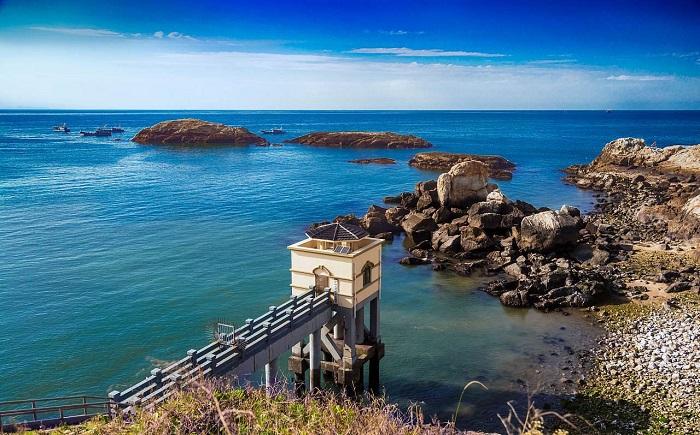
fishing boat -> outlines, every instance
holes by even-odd
[[[112,135],[112,130],[109,128],[97,128],[94,132],[88,131],[80,131],[80,135],[86,137],[107,137]]]
[[[70,132],[70,128],[68,127],[66,123],[62,123],[64,124],[53,126],[53,131],[57,132],[68,133]]]
[[[261,130],[261,133],[264,134],[283,134],[286,132],[280,127],[276,128],[274,128],[265,130]]]

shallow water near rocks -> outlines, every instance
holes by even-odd
[[[307,224],[350,212],[361,213],[385,196],[412,189],[415,182],[436,176],[407,166],[412,150],[334,150],[291,145],[272,147],[181,149],[140,146],[127,140],[141,128],[166,119],[193,117],[245,126],[254,131],[282,125],[289,133],[271,140],[282,140],[317,130],[372,130],[416,134],[434,143],[434,150],[502,155],[518,164],[513,181],[497,183],[508,196],[555,208],[566,202],[587,209],[593,202],[589,193],[561,183],[561,167],[592,160],[606,141],[622,136],[640,136],[662,145],[699,142],[700,112],[55,112],[0,111],[0,400],[78,393],[104,394],[111,389],[120,389],[144,377],[153,366],[180,357],[188,349],[208,342],[211,322],[222,318],[238,323],[285,299],[289,292],[289,255],[286,246],[300,239]],[[400,239],[385,247],[383,264],[382,335],[387,351],[381,367],[381,379],[389,399],[403,403],[422,402],[427,413],[450,419],[465,382],[481,380],[490,390],[470,389],[464,396],[459,423],[474,428],[499,429],[496,413],[506,413],[505,400],[526,398],[521,380],[536,389],[561,379],[564,347],[586,348],[596,331],[583,317],[504,308],[498,300],[478,290],[485,278],[464,278],[423,267],[401,267],[397,262],[405,253]],[[127,133],[109,138],[83,138],[51,132],[51,126],[66,121],[75,131],[119,123]],[[346,160],[371,157],[392,157],[397,165],[354,165]]]

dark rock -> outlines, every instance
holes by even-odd
[[[432,215],[434,221],[438,224],[449,222],[453,219],[454,215],[450,209],[446,207],[439,207]]]
[[[526,307],[530,306],[527,295],[525,292],[517,290],[510,290],[503,293],[499,296],[499,300],[503,305],[511,307]]]
[[[483,251],[493,246],[494,246],[494,241],[482,230],[478,228],[467,226],[465,226],[460,228],[462,250],[467,253],[470,253],[478,251]]]
[[[670,283],[679,278],[680,278],[681,274],[679,271],[667,270],[669,271],[664,271],[660,273],[660,274],[657,278],[657,282],[664,283]]]
[[[383,165],[396,164],[396,161],[391,158],[381,157],[379,158],[368,158],[351,160],[347,161],[351,163],[362,164],[381,164]]]
[[[402,221],[401,225],[405,232],[416,241],[416,236],[419,231],[427,232],[427,239],[420,238],[423,240],[429,240],[431,232],[438,228],[433,219],[419,212],[410,212]]]
[[[398,149],[428,148],[433,145],[418,137],[411,135],[404,135],[388,132],[314,132],[284,142],[295,143],[321,147],[344,148],[356,148],[365,149],[369,148]]]
[[[430,264],[430,260],[426,258],[422,258],[412,257],[408,256],[410,257],[405,257],[400,260],[399,263],[403,265],[413,266],[417,265],[421,265]]]
[[[689,282],[683,281],[679,281],[669,285],[666,289],[666,293],[673,293],[682,292],[688,290],[690,290],[692,286]]]
[[[382,233],[379,233],[374,236],[377,238],[382,239],[388,241],[392,241],[394,237],[394,234],[391,232],[386,232]]]
[[[385,215],[386,219],[390,224],[400,226],[402,220],[410,211],[406,208],[402,206],[393,207],[386,210]]]

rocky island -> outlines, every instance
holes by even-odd
[[[265,139],[252,133],[244,127],[233,127],[222,124],[195,119],[180,119],[176,120],[164,121],[150,127],[145,128],[138,132],[132,139],[135,143],[158,145],[186,145],[190,146],[205,145],[229,146],[264,145],[268,143]]]
[[[369,158],[349,160],[348,163],[365,164],[378,164],[385,165],[396,164],[395,160],[391,158],[381,157],[377,158]]]
[[[512,178],[516,165],[512,162],[500,156],[486,156],[470,154],[439,152],[422,152],[416,154],[409,160],[408,164],[419,169],[446,172],[456,164],[463,161],[472,160],[478,161],[487,165],[489,169],[489,177],[498,180],[509,180]]]
[[[419,137],[411,135],[405,135],[389,132],[314,132],[303,136],[288,140],[285,142],[302,144],[311,146],[336,148],[379,149],[402,149],[431,148],[432,144]]]

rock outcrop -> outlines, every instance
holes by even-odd
[[[383,165],[396,164],[395,160],[391,158],[379,157],[381,158],[371,158],[359,159],[349,160],[348,162],[352,163],[361,164],[379,164]]]
[[[437,193],[440,204],[446,207],[464,207],[478,201],[485,200],[489,192],[488,187],[488,166],[483,163],[472,160],[467,160],[454,165],[449,171],[440,175],[437,181]]]
[[[411,135],[405,135],[389,132],[314,132],[287,141],[285,142],[303,144],[312,146],[338,148],[350,148],[367,149],[371,148],[388,149],[402,149],[431,148],[432,144],[419,137]]]
[[[643,139],[631,138],[621,138],[607,143],[598,157],[587,167],[591,170],[601,171],[619,168],[653,168],[655,172],[679,174],[700,174],[700,145],[688,146],[675,145],[662,148],[647,146]]]
[[[606,192],[607,197],[600,200],[599,207],[613,217],[620,226],[632,229],[650,239],[661,240],[667,237],[682,239],[700,238],[700,217],[697,212],[700,193],[700,145],[659,148],[647,146],[642,139],[623,138],[607,143],[599,156],[588,165],[577,165],[567,168],[566,180],[578,187]]]
[[[239,146],[268,144],[265,139],[254,134],[242,127],[231,127],[223,124],[194,119],[177,119],[179,120],[163,121],[153,126],[142,129],[133,137],[132,141],[143,144],[188,145],[194,146],[201,145],[228,145]]]
[[[455,164],[469,160],[478,161],[487,165],[490,178],[501,180],[510,180],[516,167],[515,164],[504,158],[499,156],[487,156],[468,154],[440,152],[422,152],[415,155],[408,161],[409,165],[420,169],[445,172],[450,170]]]

